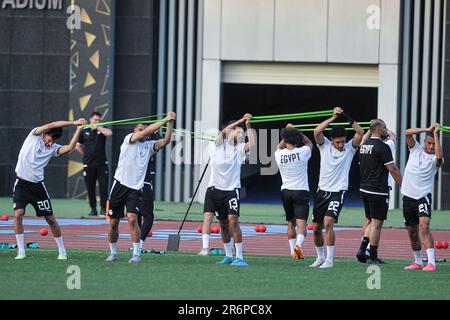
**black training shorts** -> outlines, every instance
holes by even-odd
[[[346,191],[334,192],[327,192],[319,189],[315,197],[315,203],[313,213],[313,223],[323,224],[325,216],[331,217],[335,219],[335,223],[337,223],[341,211],[343,207],[345,195]]]
[[[239,217],[240,213],[240,189],[236,189],[232,191],[223,191],[215,188],[215,187],[211,187],[207,189],[205,197],[204,212],[209,212],[216,213],[217,218],[221,221],[227,220],[229,215],[235,215]]]
[[[371,219],[383,220],[383,221],[387,219],[387,215],[389,208],[389,195],[384,195],[372,194],[361,192],[362,199],[364,204],[364,207],[366,218]]]
[[[38,217],[52,216],[53,212],[51,203],[50,198],[45,186],[44,182],[35,183],[27,181],[21,179],[17,179],[14,186],[13,193],[13,210],[23,209],[25,211],[27,205],[31,204],[34,208]]]
[[[310,192],[303,190],[285,190],[287,189],[281,191],[281,197],[284,209],[286,216],[286,220],[289,221],[293,219],[307,220],[309,215],[309,208]]]
[[[142,191],[129,188],[121,184],[119,181],[115,180],[112,187],[109,199],[109,210],[108,214],[110,218],[116,219],[120,219],[125,217],[124,209],[126,206],[126,213],[140,214],[141,198]]]
[[[410,198],[406,196],[403,197],[403,213],[406,226],[414,226],[419,224],[419,217],[427,217],[431,218],[432,208],[431,206],[432,202],[432,197],[430,193],[427,196],[417,200]]]

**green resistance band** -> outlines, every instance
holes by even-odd
[[[102,122],[94,124],[85,124],[81,126],[85,127],[97,126],[114,125],[123,125],[143,123],[147,123],[145,119],[157,118],[158,117],[166,116],[168,114],[160,114],[156,115],[153,115],[142,117],[133,118],[120,120],[110,121],[106,122]],[[162,121],[160,120],[149,120],[153,122],[151,123]]]
[[[249,122],[252,123],[257,123],[270,122],[283,121],[292,120],[303,119],[307,119],[325,117],[332,116],[334,112],[328,112],[326,113],[305,114],[299,114],[285,115],[269,118],[254,118]]]
[[[311,115],[334,114],[334,111],[332,110],[325,110],[321,111],[308,112],[300,113],[283,114],[275,115],[270,115],[258,116],[254,116],[251,121],[255,120],[268,119],[281,118],[293,116],[306,116]]]
[[[316,129],[310,128],[306,129],[303,129],[300,131],[305,132],[312,132]],[[346,131],[352,131],[355,129],[351,128],[345,128]],[[325,131],[330,131],[333,129],[331,128],[326,128]],[[363,130],[369,129],[369,127],[362,127]]]
[[[321,124],[302,124],[298,125],[295,125],[292,127],[297,128],[301,128],[316,127],[320,125]],[[329,125],[334,126],[345,126],[349,124],[350,123],[346,122],[344,123],[332,123]],[[362,125],[370,125],[370,122],[357,122],[357,124]]]

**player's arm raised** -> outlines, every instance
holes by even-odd
[[[173,125],[174,121],[172,120],[168,122],[167,126],[167,130],[165,134],[164,138],[157,141],[154,146],[154,150],[158,152],[159,151],[171,142],[173,130]]]
[[[134,133],[130,139],[130,143],[134,143],[138,141],[142,140],[152,135],[157,131],[166,123],[170,121],[174,121],[176,118],[176,114],[173,112],[169,112],[166,117],[166,118],[162,120],[159,122],[152,124],[143,130],[137,133]]]
[[[361,126],[355,121],[351,124],[351,125],[354,130],[355,130],[355,134],[353,140],[353,146],[355,149],[359,147],[362,142],[365,133]]]
[[[443,166],[442,165],[444,161],[443,156],[443,152],[442,147],[440,141],[440,132],[439,134],[440,128],[440,124],[435,124],[433,133],[435,141],[435,149],[436,163],[437,167]]]
[[[47,124],[39,127],[35,130],[33,134],[37,136],[47,132],[52,129],[68,127],[73,125],[78,126],[82,124],[86,123],[85,119],[80,118],[82,119],[80,119],[76,121],[58,121]]]
[[[254,133],[252,127],[251,129],[250,120],[252,119],[252,115],[251,114],[247,114],[243,117],[246,119],[246,125],[248,138],[248,142],[245,145],[245,150],[248,151],[255,145],[255,138]]]
[[[305,135],[302,132],[303,141],[301,142],[303,142],[305,146],[307,146],[311,148],[312,151],[313,147],[313,144],[311,140]]]
[[[343,113],[343,111],[340,107],[336,107],[335,109],[334,107],[334,112],[333,116],[326,120],[322,122],[319,126],[315,128],[314,132],[314,136],[315,140],[318,145],[322,145],[325,141],[324,134],[323,136],[323,131],[333,122]]]
[[[408,148],[413,148],[416,142],[414,135],[419,134],[425,132],[433,132],[434,128],[434,125],[427,128],[411,128],[406,130],[405,132],[406,140]]]
[[[67,145],[61,146],[58,150],[58,154],[62,155],[67,154],[73,151],[76,147],[79,140],[80,133],[82,129],[82,124],[84,124],[87,122],[83,119],[80,119],[78,122],[79,124],[69,144]]]
[[[97,130],[106,137],[109,137],[113,135],[113,134],[112,130],[101,126],[99,126],[98,125]]]
[[[221,131],[216,139],[216,145],[220,145],[223,144],[224,137],[226,137],[228,131],[234,129],[235,127],[244,123],[247,122],[247,119],[249,115],[251,120],[252,116],[249,114],[245,114],[244,117],[232,123],[225,128]]]

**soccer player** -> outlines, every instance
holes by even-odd
[[[142,251],[143,243],[147,240],[148,235],[152,228],[154,220],[154,202],[155,198],[154,193],[154,178],[156,173],[155,170],[155,160],[156,156],[154,155],[150,158],[144,181],[144,186],[142,192],[140,213],[141,213],[138,217],[138,223],[141,229],[141,235],[140,246]],[[161,148],[163,148],[170,143],[172,136],[172,130],[167,130],[164,138],[162,138],[159,132],[154,133],[149,139],[151,141],[157,141],[161,144]]]
[[[148,163],[151,156],[161,149],[165,144],[161,140],[157,141],[146,140],[168,121],[168,131],[172,131],[173,127],[173,123],[176,118],[176,114],[170,111],[164,120],[151,125],[143,124],[139,124],[135,127],[134,132],[127,135],[124,140],[122,145],[117,169],[114,178],[115,179],[110,193],[109,203],[110,205],[108,214],[110,219],[109,242],[111,253],[106,260],[108,262],[117,261],[117,243],[119,235],[119,227],[120,219],[124,217],[124,207],[126,207],[127,217],[131,236],[133,243],[133,254],[130,263],[137,263],[141,262],[140,235],[140,227],[138,224],[137,217],[140,213],[142,188],[144,187],[144,181]]]
[[[204,233],[209,230],[213,217],[214,213],[217,213],[221,230],[221,234],[224,245],[226,256],[219,264],[230,264],[234,266],[246,266],[248,265],[243,258],[242,232],[239,224],[240,206],[241,170],[241,166],[246,158],[246,154],[254,144],[254,136],[249,122],[253,116],[249,114],[245,114],[243,118],[230,124],[220,133],[215,142],[210,145],[209,151],[211,167],[211,174],[210,179],[205,197],[204,212],[203,237],[203,248],[199,255],[208,256],[209,236]],[[236,257],[233,261],[233,245],[231,241],[231,236],[233,236],[236,253]],[[242,124],[246,123],[248,139],[246,144],[244,130]]]
[[[434,241],[430,229],[431,213],[432,209],[431,204],[431,194],[434,182],[434,178],[437,171],[442,165],[444,161],[442,148],[440,143],[439,134],[440,124],[435,124],[429,128],[421,129],[409,129],[405,132],[408,147],[410,151],[410,155],[405,170],[401,192],[403,195],[403,213],[415,260],[412,264],[404,268],[406,270],[423,269],[425,271],[435,271],[436,269],[434,246]],[[428,258],[428,265],[424,268],[421,253],[422,248],[421,241],[423,239]],[[424,146],[422,146],[415,140],[414,135],[425,132],[428,132],[424,141]]]
[[[314,235],[314,239],[317,255],[317,260],[309,267],[329,268],[333,268],[335,240],[334,224],[338,222],[339,215],[342,209],[346,193],[349,183],[349,174],[353,158],[363,138],[364,132],[360,125],[344,114],[342,109],[338,107],[334,109],[334,115],[320,124],[314,131],[314,136],[321,156],[319,185],[319,189],[316,194],[313,213]],[[340,126],[334,126],[330,133],[331,141],[326,138],[323,133],[326,128],[340,116],[344,117],[350,124],[355,131],[355,135],[350,141],[346,142],[346,131],[344,127]],[[325,260],[324,243],[324,238],[321,232],[325,226],[326,235],[327,256]]]
[[[310,195],[308,179],[308,162],[311,156],[313,145],[310,139],[308,138],[290,124],[281,133],[282,139],[275,153],[275,159],[279,168],[281,177],[283,183],[281,187],[281,196],[288,226],[288,239],[292,256],[296,259],[304,259],[304,254],[302,249],[302,245],[307,234],[306,225],[309,213],[309,203]],[[297,233],[295,229],[297,225]]]
[[[50,197],[44,183],[44,170],[52,157],[57,157],[71,152],[75,149],[81,130],[81,125],[87,122],[83,118],[75,121],[58,121],[33,129],[26,138],[19,153],[17,165],[15,169],[17,179],[14,185],[13,193],[14,225],[18,250],[18,254],[15,259],[24,259],[26,256],[24,242],[24,236],[23,219],[26,207],[29,203],[33,206],[38,217],[44,217],[51,229],[58,248],[59,253],[58,260],[67,260],[67,254],[64,245],[60,227],[53,213]],[[54,142],[62,136],[64,126],[65,128],[73,125],[77,126],[77,129],[71,140],[69,145],[62,146]]]
[[[91,126],[83,129],[80,134],[79,140],[75,149],[83,156],[84,179],[88,195],[91,210],[88,216],[97,216],[96,184],[97,180],[99,185],[100,204],[101,210],[99,215],[106,215],[107,188],[108,180],[108,165],[105,148],[106,144],[106,138],[112,136],[112,132],[110,129],[99,126]],[[89,123],[92,124],[100,123],[101,119],[101,114],[97,112],[93,112],[89,119]]]
[[[385,122],[380,119],[372,120],[370,127],[371,137],[364,143],[360,146],[359,155],[361,180],[360,187],[366,218],[365,226],[367,225],[360,247],[356,255],[358,261],[363,263],[380,264],[385,263],[378,256],[378,248],[383,222],[386,220],[389,207],[389,196],[388,173],[390,172],[397,183],[401,186],[402,180],[398,167],[395,164],[390,147],[382,141],[387,137],[387,128]],[[370,242],[370,253],[369,260],[367,260],[366,249]]]

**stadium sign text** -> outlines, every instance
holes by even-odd
[[[28,9],[47,10],[62,10],[62,0],[0,0],[1,5],[1,9]]]

